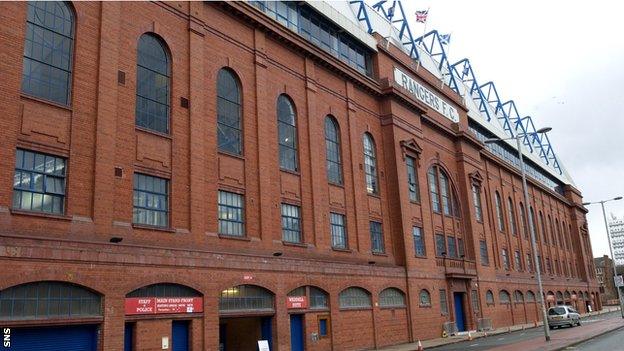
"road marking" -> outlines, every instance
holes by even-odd
[[[478,344],[480,343],[477,343],[469,345],[469,347],[472,347],[480,345]]]
[[[503,336],[502,338],[498,338],[497,341],[500,341],[505,339]]]

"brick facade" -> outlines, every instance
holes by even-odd
[[[171,334],[171,319],[130,318],[124,315],[124,295],[138,288],[156,283],[175,283],[194,288],[204,296],[204,312],[191,321],[192,350],[216,350],[219,340],[219,297],[222,290],[241,284],[259,285],[274,293],[273,344],[275,350],[290,350],[290,331],[286,295],[295,288],[308,285],[321,288],[329,294],[329,311],[304,314],[307,350],[350,350],[371,348],[440,336],[443,322],[455,320],[454,293],[462,293],[466,327],[475,329],[479,318],[490,318],[495,327],[534,322],[540,318],[536,303],[515,301],[515,291],[538,293],[533,274],[526,270],[526,257],[531,245],[522,233],[518,206],[523,200],[519,172],[487,150],[468,129],[468,117],[461,98],[395,47],[387,48],[379,35],[371,78],[360,73],[245,3],[181,2],[161,3],[105,2],[73,2],[76,18],[71,105],[61,106],[20,93],[27,3],[0,2],[0,77],[0,105],[4,115],[0,120],[0,290],[28,282],[51,280],[75,283],[102,294],[104,311],[99,342],[100,350],[122,350],[125,321],[135,321],[135,346],[141,350],[160,349],[161,337]],[[543,275],[545,292],[572,292],[569,302],[585,313],[586,305],[579,296],[587,296],[594,310],[601,308],[581,194],[569,184],[559,194],[529,178],[529,192],[533,209],[563,226],[561,237],[571,245],[538,244],[544,258],[574,266],[568,271],[558,267]],[[135,127],[137,39],[147,31],[160,36],[169,48],[171,60],[170,134],[164,135]],[[67,158],[66,208],[63,215],[44,215],[12,209],[16,148],[55,154]],[[243,156],[233,156],[217,151],[216,114],[216,76],[226,66],[240,79],[242,95]],[[169,229],[157,229],[133,225],[133,175],[135,171],[170,179]],[[280,171],[277,139],[276,98],[287,93],[296,107],[299,171]],[[245,238],[229,238],[218,234],[217,190],[227,190],[245,195]],[[397,66],[458,109],[461,120],[456,124],[415,99],[393,81],[393,68]],[[447,173],[461,212],[459,219],[432,211],[426,172],[433,164]],[[344,185],[329,185],[326,174],[324,118],[331,114],[339,124]],[[282,242],[280,208],[282,201],[301,206],[303,245]],[[363,166],[362,135],[368,132],[376,143],[379,195],[367,195]],[[353,310],[339,309],[339,292],[353,285],[371,293],[373,308]],[[465,258],[436,258],[434,237],[438,232],[464,239]],[[329,212],[342,213],[346,218],[348,250],[331,249]],[[385,308],[378,305],[380,292],[392,286],[406,294],[407,308]],[[405,156],[415,157],[421,202],[409,200]],[[372,253],[369,220],[382,222],[385,253]],[[411,227],[421,226],[425,240],[426,257],[415,257]],[[318,332],[317,315],[329,315],[330,335],[313,342],[309,335]],[[471,187],[475,181],[481,186],[483,221],[476,221]],[[505,231],[497,230],[494,192],[503,198]],[[508,199],[514,202],[517,237],[510,233]],[[486,240],[489,264],[481,265],[479,240]],[[510,254],[511,269],[505,271],[500,253],[504,247]],[[430,293],[431,306],[418,304],[422,288]],[[441,313],[439,291],[445,289],[448,313]],[[509,292],[511,303],[500,303],[500,290]],[[514,251],[520,251],[523,267],[515,267]],[[478,308],[472,306],[471,291],[478,291]],[[488,289],[494,296],[494,304],[485,302]],[[190,100],[189,108],[180,106],[181,97]],[[119,72],[125,73],[125,82],[118,81]],[[124,240],[112,244],[113,236]]]

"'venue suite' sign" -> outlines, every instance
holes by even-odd
[[[459,122],[459,115],[456,109],[440,97],[435,94],[412,78],[407,74],[396,67],[394,69],[394,79],[396,84],[397,84],[409,92],[413,97],[429,106],[447,118],[454,122]]]
[[[125,315],[146,314],[168,314],[191,313],[203,312],[203,299],[200,297],[143,297],[139,298],[125,298]]]

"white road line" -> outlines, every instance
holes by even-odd
[[[480,343],[477,343],[469,345],[469,347],[472,347],[480,345],[478,344]]]
[[[502,338],[498,338],[497,341],[500,341],[505,339],[503,336]]]

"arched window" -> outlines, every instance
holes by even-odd
[[[559,226],[559,222],[558,219],[555,219],[555,229],[558,237],[560,237],[562,242],[562,248],[566,248],[567,250],[567,242],[565,239],[565,237],[562,237],[562,233]]]
[[[365,171],[367,192],[371,194],[378,194],[379,190],[377,170],[377,164],[376,155],[375,144],[372,137],[369,133],[365,133],[363,137],[364,155]]]
[[[535,302],[535,295],[532,291],[528,290],[526,294],[526,301],[529,302]]]
[[[294,289],[286,295],[291,296],[308,296],[309,306],[308,308],[313,309],[329,309],[329,298],[328,293],[321,289],[314,286],[301,286],[301,287]]]
[[[340,308],[368,308],[372,307],[370,294],[365,290],[361,288],[357,287],[350,287],[340,292],[339,297],[339,302]]]
[[[563,295],[561,291],[557,291],[556,294],[556,298],[557,304],[563,304]]]
[[[517,231],[515,213],[515,207],[511,198],[510,196],[508,199],[508,206],[509,218],[511,233],[513,236],[517,235]]]
[[[431,306],[431,299],[430,294],[426,289],[422,289],[419,294],[419,305],[425,307]]]
[[[564,300],[567,301],[571,300],[571,296],[570,292],[566,290],[564,293]]]
[[[55,281],[41,281],[13,286],[0,291],[0,320],[58,319],[98,317],[102,316],[102,305],[100,295],[75,284]]]
[[[495,204],[497,219],[498,227],[499,231],[505,231],[504,218],[502,206],[502,203],[500,195],[498,191],[496,191],[495,194]]]
[[[524,297],[521,291],[517,290],[514,293],[514,302],[517,303],[523,303],[524,301]]]
[[[483,220],[483,217],[481,201],[480,187],[476,184],[472,184],[472,190],[473,204],[475,208],[475,219],[480,222],[484,221]]]
[[[342,185],[343,180],[342,171],[341,156],[340,133],[339,125],[333,116],[327,116],[325,119],[325,131],[326,151],[327,173],[327,178],[330,183]]]
[[[499,293],[499,300],[501,304],[509,304],[510,302],[510,297],[509,293],[505,290],[501,290]]]
[[[227,312],[243,311],[270,312],[274,312],[274,297],[273,293],[266,289],[255,285],[239,285],[223,290],[221,293],[219,304],[219,309],[220,313]]]
[[[545,244],[549,245],[548,238],[548,234],[546,231],[545,225],[544,224],[542,212],[540,211],[538,214],[538,218],[539,224],[542,234],[542,238]]]
[[[137,53],[137,72],[136,95],[136,122],[137,126],[163,133],[169,133],[170,95],[170,63],[165,44],[153,34],[145,33],[139,39]]]
[[[536,224],[535,219],[534,211],[532,207],[532,205],[529,210],[529,219],[530,223],[529,223],[531,230],[535,235],[535,239],[537,243],[540,239],[539,238],[539,233],[538,233]]]
[[[491,290],[487,290],[486,295],[486,303],[489,305],[495,305],[494,296]]]
[[[387,288],[380,292],[379,297],[379,305],[382,307],[406,307],[405,300],[405,294],[401,290],[394,288]]]
[[[520,203],[519,206],[520,215],[521,225],[524,235],[525,238],[529,238],[529,234],[528,225],[527,223],[525,209],[522,203]]]
[[[67,3],[60,1],[41,2],[37,1],[28,1],[27,9],[26,33],[24,47],[22,83],[22,91],[26,94],[68,106],[70,102],[72,75],[72,59],[74,32],[74,15]]]
[[[552,242],[553,245],[557,246],[563,244],[559,241],[558,243],[557,241],[557,237],[553,227],[552,221],[550,215],[547,215],[548,224],[548,228],[551,234]]]
[[[441,167],[437,165],[432,165],[427,172],[432,206],[433,211],[439,213],[442,211],[445,215],[450,216],[461,217],[460,210],[456,194],[450,182],[449,177]]]
[[[239,81],[232,71],[226,69],[222,69],[218,72],[217,81],[217,136],[218,150],[237,155],[242,155],[242,128],[241,97],[240,86]]]
[[[279,147],[280,167],[283,169],[293,171],[297,171],[298,167],[297,148],[298,148],[296,122],[296,115],[294,105],[289,97],[283,94],[278,97],[277,104],[278,130]]]

